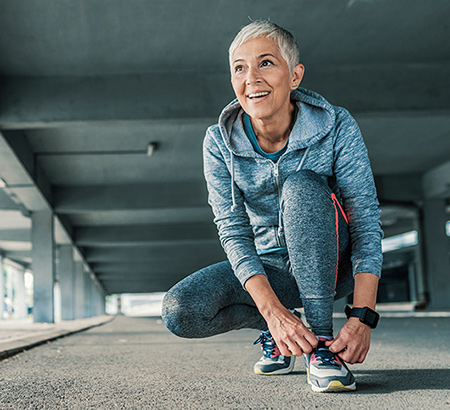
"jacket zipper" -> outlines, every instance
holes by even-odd
[[[281,217],[281,185],[279,175],[279,159],[275,164],[271,161],[274,166],[274,173],[276,181],[278,194],[278,223],[277,236],[277,240],[279,247],[284,246],[282,222]]]

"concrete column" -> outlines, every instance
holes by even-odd
[[[61,288],[60,283],[56,280],[55,279],[54,286],[54,322],[57,323],[61,322],[62,318],[62,311]]]
[[[54,322],[59,323],[62,319],[62,307],[61,292],[60,279],[58,274],[59,256],[59,249],[57,245],[55,245],[55,265],[53,293],[54,307]]]
[[[84,285],[85,280],[83,263],[80,260],[75,263],[75,316],[77,319],[84,318],[84,300],[85,296]]]
[[[7,308],[8,312],[8,317],[11,317],[13,314],[11,310],[13,305],[14,305],[14,299],[13,290],[14,286],[13,281],[13,274],[11,265],[7,265],[5,271],[6,269],[6,297],[10,303]]]
[[[102,309],[102,303],[103,293],[100,287],[97,287],[97,315],[101,315],[103,314]]]
[[[90,309],[89,309],[91,317],[96,316],[96,308],[97,298],[96,291],[97,287],[95,282],[90,275]]]
[[[91,293],[92,306],[91,311],[91,315],[94,316],[98,316],[99,314],[99,290],[97,284],[94,282],[92,282]]]
[[[0,255],[0,320],[3,320],[4,302],[5,289],[4,278],[3,261],[3,257],[4,256]]]
[[[96,316],[96,284],[95,284],[90,275],[90,282],[91,280],[90,289],[90,316]]]
[[[416,246],[414,251],[416,288],[417,296],[417,308],[425,308],[429,300],[428,286],[426,280],[425,273],[426,269],[425,264],[425,256],[426,251],[424,235],[425,225],[423,215],[423,210],[421,210],[418,215],[414,222],[414,228],[418,233],[418,246]]]
[[[430,308],[435,309],[446,309],[450,308],[450,270],[449,245],[445,226],[447,219],[445,199],[427,199],[424,204],[423,212],[424,218],[424,245],[426,260],[426,273],[429,285],[430,301]]]
[[[408,265],[408,269],[409,289],[409,297],[410,301],[415,302],[417,302],[417,298],[416,273],[416,264],[412,260]]]
[[[103,292],[99,285],[96,287],[97,291],[97,315],[103,315],[102,306]]]
[[[52,211],[38,211],[32,213],[32,266],[34,277],[34,305],[33,310],[35,322],[43,322],[54,323],[54,303],[53,286],[55,270],[55,259],[54,255],[55,251],[54,236],[54,221]]]
[[[24,270],[23,268],[21,269],[16,269],[14,288],[15,286],[15,317],[21,319],[27,318],[27,309],[25,289]]]
[[[100,314],[103,315],[106,313],[106,296],[102,290],[100,293]]]
[[[106,299],[105,301],[106,296],[102,290],[100,293],[100,315],[104,315],[106,310]]]
[[[73,255],[73,249],[71,245],[64,245],[59,247],[59,262],[57,268],[61,288],[62,310],[62,320],[72,320],[76,318],[75,305],[75,277]]]
[[[85,294],[84,301],[84,318],[91,317],[90,311],[91,301],[91,287],[92,281],[90,276],[90,272],[86,271],[84,273],[85,280],[84,285],[84,296]]]

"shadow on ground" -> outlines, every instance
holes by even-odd
[[[421,390],[449,390],[450,386],[450,367],[443,369],[406,369],[384,370],[373,370],[355,371],[353,372],[358,381],[358,394],[373,394],[386,393],[398,391]]]

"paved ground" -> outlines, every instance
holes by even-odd
[[[305,381],[305,372],[302,361],[298,360],[294,374],[284,376],[260,376],[252,374],[252,365],[260,356],[259,350],[250,343],[257,337],[257,332],[247,330],[234,332],[202,340],[183,340],[169,334],[158,319],[117,317],[110,323],[45,344],[0,362],[0,409],[140,409],[145,408],[168,409],[329,409],[333,408],[360,409],[433,409],[450,408],[450,318],[383,318],[374,334],[371,352],[365,364],[352,367],[358,382],[358,391],[354,393],[317,394],[311,392]],[[338,319],[335,327],[342,325],[343,321]]]
[[[74,320],[62,321],[55,323],[36,323],[32,322],[32,318],[24,320],[0,320],[0,360],[11,355],[53,339],[81,331],[110,321],[113,317],[106,315]]]

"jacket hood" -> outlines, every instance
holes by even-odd
[[[288,152],[309,147],[327,135],[334,126],[336,116],[334,108],[324,97],[312,91],[303,88],[299,88],[291,92],[291,100],[295,101],[299,110],[298,116],[290,135],[288,147],[286,152]],[[231,153],[238,156],[255,157],[258,155],[253,148],[245,133],[242,122],[242,115],[243,111],[240,104],[237,99],[233,99],[223,110],[219,117],[218,125],[224,142]]]

